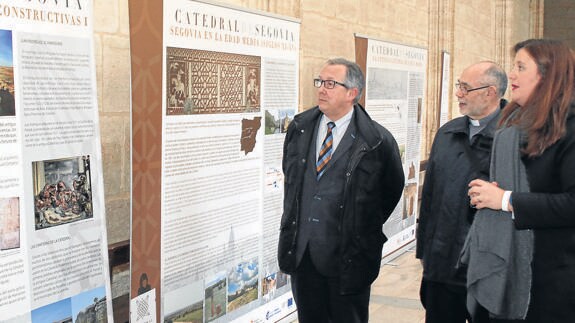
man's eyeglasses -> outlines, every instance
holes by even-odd
[[[317,78],[313,80],[314,82],[314,87],[319,88],[323,85],[326,89],[332,89],[337,85],[344,86],[342,87],[347,88],[347,86],[343,83],[333,80],[324,80]]]
[[[479,87],[469,89],[464,85],[458,82],[458,83],[455,84],[455,88],[456,92],[458,89],[464,96],[468,94],[470,92],[478,90],[487,88],[493,85],[487,85]]]

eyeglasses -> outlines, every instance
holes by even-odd
[[[319,88],[321,88],[322,84],[327,89],[332,89],[337,85],[343,86],[344,88],[348,88],[345,84],[334,80],[324,80],[317,78],[313,80],[314,82],[314,87]]]
[[[478,90],[487,88],[493,85],[489,85],[473,88],[469,89],[460,83],[459,82],[455,84],[455,88],[456,92],[458,89],[464,96],[468,94],[470,92]]]

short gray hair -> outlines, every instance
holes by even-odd
[[[346,76],[344,82],[347,88],[358,88],[358,93],[354,99],[354,104],[358,103],[361,98],[365,84],[365,78],[363,72],[360,67],[356,63],[343,58],[335,58],[329,59],[326,63],[326,65],[342,65],[346,67]]]
[[[497,64],[493,62],[488,62],[492,65],[487,69],[485,70],[484,74],[487,78],[488,76],[497,88],[497,93],[500,97],[504,97],[508,84],[508,78],[504,70]]]

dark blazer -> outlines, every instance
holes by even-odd
[[[346,131],[320,179],[317,181],[317,172],[315,163],[316,157],[316,141],[312,139],[307,158],[308,162],[304,174],[300,203],[299,218],[300,218],[297,237],[296,260],[299,264],[307,248],[310,258],[318,272],[325,276],[334,277],[339,276],[340,266],[339,255],[341,236],[339,211],[343,201],[343,192],[346,181],[345,173],[349,163],[352,148],[355,141],[353,134],[357,133],[354,122],[350,122]],[[313,138],[317,138],[318,134],[314,133]]]
[[[530,186],[530,193],[512,193],[512,201],[516,228],[521,229],[532,229],[534,233],[534,251],[532,297],[526,322],[575,323],[575,106],[572,106],[571,113],[567,121],[567,132],[560,140],[545,150],[541,156],[534,158],[523,158]]]
[[[342,294],[355,293],[369,286],[376,279],[380,268],[383,244],[387,239],[382,231],[382,226],[394,209],[402,193],[404,185],[404,174],[397,144],[392,135],[383,127],[371,119],[361,105],[355,105],[352,121],[356,130],[346,170],[342,175],[346,177],[342,203],[339,208],[340,228],[340,253],[338,259],[340,263],[340,285]],[[295,272],[297,266],[296,255],[303,177],[309,150],[313,145],[315,127],[322,114],[318,106],[297,115],[289,125],[284,144],[283,159],[283,170],[285,178],[284,197],[284,208],[281,222],[278,249],[278,258],[280,269],[288,274]]]

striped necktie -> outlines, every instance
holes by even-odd
[[[328,163],[331,158],[332,153],[333,149],[333,137],[332,130],[335,126],[335,122],[327,122],[328,129],[327,130],[326,136],[322,144],[316,164],[317,176],[317,181],[322,176]]]

